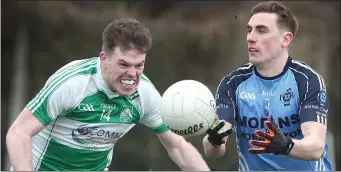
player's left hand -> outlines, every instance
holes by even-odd
[[[277,126],[274,121],[272,115],[269,115],[267,120],[264,123],[266,127],[269,131],[269,133],[264,132],[260,130],[255,130],[255,134],[257,137],[265,139],[265,141],[253,140],[250,141],[250,144],[251,148],[249,149],[249,153],[254,154],[269,153],[273,153],[277,155],[280,154],[286,155],[289,154],[294,145],[294,143],[291,138],[292,137],[286,136],[285,136]],[[252,147],[252,146],[256,146],[257,147]]]

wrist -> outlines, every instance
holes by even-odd
[[[281,154],[286,155],[288,155],[291,151],[293,148],[295,144],[292,140],[292,138],[288,136],[286,136],[287,141],[285,147],[285,148],[281,153]]]

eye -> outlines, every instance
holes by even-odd
[[[130,66],[128,64],[124,63],[119,63],[119,66],[124,68]]]
[[[268,31],[267,30],[266,28],[260,28],[259,31],[260,33],[264,33]]]
[[[144,63],[141,63],[137,65],[137,68],[142,68],[144,65]]]

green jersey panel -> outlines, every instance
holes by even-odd
[[[91,150],[77,149],[66,147],[55,140],[51,139],[46,149],[47,154],[42,159],[41,165],[40,165],[39,169],[34,169],[40,171],[63,171],[73,169],[88,171],[103,171],[103,169],[107,167],[108,160],[107,157],[111,150],[105,151],[95,151]]]
[[[58,109],[64,109],[66,108],[62,101],[65,101],[58,95],[61,92],[69,91],[68,88],[72,86],[75,76],[84,75],[90,75],[96,73],[96,58],[90,58],[92,59],[83,60],[63,68],[59,70],[53,75],[49,78],[47,82],[40,92],[28,103],[27,107],[33,115],[37,117],[37,119],[41,121],[44,126],[46,126],[60,114],[64,112],[59,111],[61,110],[53,111],[54,107],[50,107],[53,106],[61,107]],[[73,82],[66,82],[72,80]],[[52,96],[56,94],[58,96]]]

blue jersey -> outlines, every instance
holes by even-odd
[[[254,133],[257,129],[265,130],[264,122],[269,114],[272,114],[275,122],[284,134],[296,139],[302,139],[303,135],[300,125],[305,122],[310,121],[315,121],[327,125],[327,119],[328,103],[326,90],[324,82],[321,76],[310,67],[302,62],[292,59],[290,55],[282,73],[274,77],[267,78],[260,75],[252,64],[247,64],[239,68],[223,78],[217,89],[216,98],[216,110],[219,118],[224,120],[232,124],[236,135],[237,149],[239,156],[239,171],[269,170],[283,170],[288,171],[292,170],[319,171],[331,171],[332,169],[328,156],[328,150],[327,139],[324,153],[319,161],[306,161],[295,159],[285,155],[276,155],[267,153],[259,154],[251,154],[248,152],[250,140],[258,140]]]

